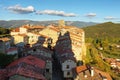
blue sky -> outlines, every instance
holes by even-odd
[[[106,22],[110,21],[115,22],[119,22],[120,16],[120,9],[119,11],[120,5],[120,0],[0,0],[0,20],[36,20],[40,21],[49,20],[57,20],[62,19],[72,21],[78,21],[95,22]]]

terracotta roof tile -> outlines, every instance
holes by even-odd
[[[28,36],[25,34],[17,34],[20,36]]]
[[[12,32],[19,32],[21,30],[18,28],[16,28],[11,31]]]
[[[105,58],[105,61],[109,63],[115,63],[116,61],[116,59],[112,58]]]
[[[29,56],[21,58],[17,60],[16,60],[7,66],[7,67],[14,66],[22,62],[23,62],[27,63],[25,64],[36,65],[40,68],[45,68],[45,61],[42,60],[37,58],[30,55]]]
[[[42,29],[46,27],[43,26],[36,25],[31,27],[29,28],[31,29]]]
[[[76,72],[79,73],[80,73],[88,69],[85,65],[81,66],[76,67]]]
[[[117,66],[119,66],[120,68],[120,62],[117,62]]]
[[[107,79],[108,80],[112,80],[111,76],[106,72],[101,71],[97,69],[95,69],[96,73],[100,74],[102,77],[106,77]]]
[[[52,30],[59,32],[60,30],[57,28],[53,26],[48,27]]]
[[[6,75],[7,77],[6,72],[7,74],[6,70],[7,69],[4,69],[0,70],[0,80],[6,80]]]
[[[7,76],[10,77],[16,75],[16,74],[19,75],[31,78],[39,79],[46,80],[44,76],[43,77],[43,72],[45,71],[40,72],[42,71],[38,68],[34,66],[28,65],[24,63],[20,63],[22,64],[19,64],[13,67],[8,67],[7,70]]]
[[[25,28],[27,29],[31,26],[25,25],[24,25],[20,28]]]
[[[0,40],[5,41],[3,42],[10,41],[10,39],[6,37],[4,38],[0,38]]]

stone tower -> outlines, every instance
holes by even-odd
[[[64,27],[65,25],[65,21],[63,20],[59,20],[58,24],[59,26],[60,27]]]

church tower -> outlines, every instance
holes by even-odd
[[[64,27],[65,25],[65,21],[63,20],[59,20],[58,24],[59,26],[60,27]]]

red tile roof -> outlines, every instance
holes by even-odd
[[[28,36],[25,34],[17,34],[20,36]]]
[[[117,66],[119,66],[120,68],[120,62],[117,62]]]
[[[111,76],[106,72],[101,71],[97,69],[95,69],[95,72],[99,74],[103,77],[106,77],[107,79],[108,80],[112,80]]]
[[[5,79],[7,75],[6,76],[6,72],[7,74],[6,69],[2,69],[1,71],[0,69],[0,80],[7,80]]]
[[[23,25],[22,28],[26,28],[27,29],[31,27],[28,25]]]
[[[42,29],[46,27],[43,26],[36,25],[31,27],[29,28],[31,29]]]
[[[41,36],[46,38],[50,38],[50,37],[42,34],[38,34]]]
[[[61,31],[60,30],[53,26],[48,27],[52,30],[53,30],[57,32]]]
[[[12,32],[19,32],[21,30],[18,28],[16,28],[11,31]]]
[[[32,78],[39,79],[46,80],[44,76],[43,77],[43,73],[44,71],[41,72],[41,71],[38,67],[29,65],[22,63],[20,64],[19,64],[14,67],[8,67],[7,70],[7,77],[9,77],[13,76],[17,74],[18,75],[27,77]]]
[[[0,38],[0,40],[5,41],[3,42],[10,41],[10,39],[6,37],[2,38]]]
[[[74,74],[77,76],[79,76],[79,79],[84,80],[103,80],[101,76],[99,74],[94,71],[94,69],[95,68],[91,69],[91,67],[90,66],[82,65],[83,66],[79,66],[74,69],[73,70]],[[91,71],[92,69],[94,72],[93,71],[93,75],[92,75]],[[108,80],[109,80],[109,79],[108,78]]]
[[[46,27],[37,25],[32,26],[28,24],[27,25],[23,25],[22,27],[28,29],[42,29]]]
[[[116,61],[116,59],[112,58],[104,58],[106,59],[104,60],[110,64],[111,63],[115,63]]]
[[[76,67],[76,72],[79,73],[80,73],[88,69],[87,66],[83,65],[84,66],[80,66]]]
[[[43,69],[44,67],[45,69],[45,61],[42,60],[37,58],[30,55],[29,56],[21,58],[17,60],[16,60],[7,66],[8,67],[14,66],[18,64],[23,62],[30,65],[37,65],[38,67]]]

